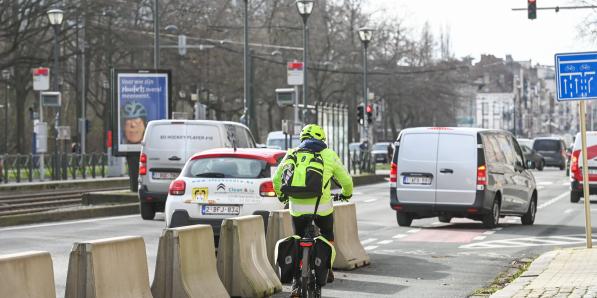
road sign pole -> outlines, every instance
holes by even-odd
[[[299,122],[299,97],[300,95],[299,90],[299,86],[297,85],[294,86],[295,90],[295,94],[294,109],[294,121],[293,125],[295,126],[294,130],[296,135],[296,127]]]
[[[592,232],[591,219],[589,193],[588,165],[587,158],[586,133],[586,102],[583,100],[579,102],[580,124],[581,132],[582,154],[582,161],[583,191],[585,214],[586,245],[587,248],[592,248]]]
[[[39,156],[39,162],[40,180],[43,181],[45,180],[45,173],[44,154],[46,153],[38,152]],[[43,114],[42,95],[42,91],[40,91],[39,94],[39,119],[40,123],[43,123]]]

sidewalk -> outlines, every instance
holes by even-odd
[[[567,249],[556,250],[543,254],[532,263],[529,269],[508,286],[492,295],[491,298],[512,297],[525,297],[529,298],[534,297],[597,297],[597,248],[588,249],[584,248],[571,248]]]

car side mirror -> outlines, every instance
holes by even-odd
[[[526,166],[527,169],[535,169],[536,167],[536,163],[532,160],[527,160],[526,163],[527,163]]]

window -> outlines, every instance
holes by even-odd
[[[539,139],[534,141],[533,148],[538,151],[560,151],[560,141],[556,140],[543,139]]]
[[[492,163],[507,163],[506,157],[504,155],[502,151],[499,143],[496,137],[496,135],[492,134],[483,134],[483,140],[485,151],[486,160]]]
[[[191,177],[225,178],[269,178],[271,175],[267,162],[261,160],[246,158],[224,157],[217,158],[203,158],[192,161],[186,176]]]

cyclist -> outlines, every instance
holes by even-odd
[[[311,223],[310,219],[314,212],[318,197],[306,198],[298,198],[282,193],[283,176],[287,164],[292,163],[291,159],[295,152],[307,150],[318,154],[323,161],[323,188],[314,222],[319,227],[321,235],[332,244],[334,240],[333,227],[333,202],[330,191],[331,179],[334,179],[342,187],[342,191],[339,195],[340,200],[347,201],[352,197],[353,185],[352,178],[341,162],[336,152],[328,148],[325,142],[326,138],[325,133],[319,125],[313,124],[308,124],[302,130],[299,137],[301,142],[297,148],[289,149],[286,155],[279,165],[273,178],[274,189],[281,202],[289,202],[289,207],[295,233],[299,236],[304,237],[305,228]],[[295,263],[296,268],[292,288],[292,297],[298,296],[299,289],[300,271]],[[328,276],[328,282],[332,282],[334,278],[331,269]]]

